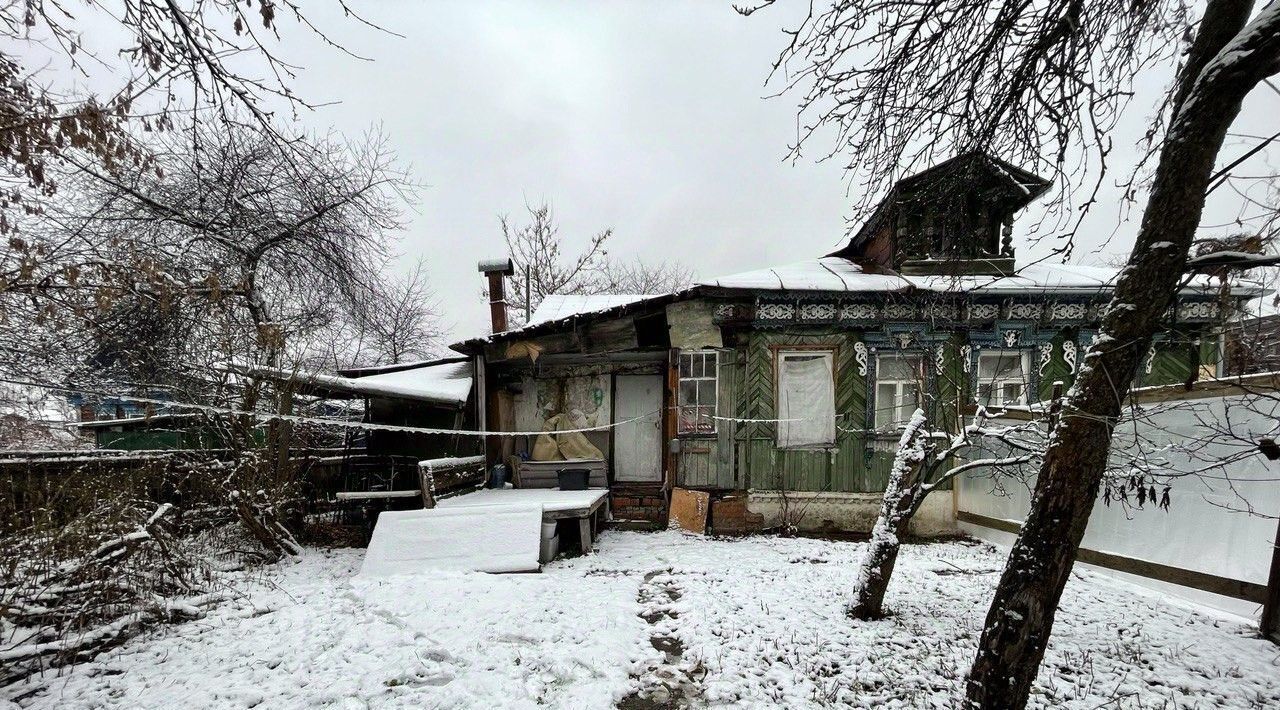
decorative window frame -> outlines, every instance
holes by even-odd
[[[677,354],[675,415],[676,419],[676,433],[678,438],[705,438],[717,436],[719,428],[715,417],[719,416],[719,403],[721,398],[720,367],[720,350],[707,348],[704,349],[679,350]],[[681,400],[681,383],[685,381],[705,381],[710,380],[715,382],[715,401],[711,406],[712,411],[711,430],[681,431],[680,426],[684,407],[689,406],[703,408],[707,406],[700,401],[693,403],[686,403]],[[686,356],[698,355],[704,357],[711,356],[713,376],[683,377],[680,373],[681,359]]]
[[[1024,387],[1023,400],[1017,406],[1029,405],[1039,400],[1039,377],[1034,355],[1038,348],[1019,347],[1015,348],[991,347],[977,350],[972,371],[971,402],[976,404],[980,403],[979,396],[979,389],[982,385],[981,370],[981,361],[984,356],[1011,354],[1015,352],[1021,361],[1020,365],[1023,372],[1024,381],[1020,383]]]
[[[933,374],[932,359],[931,353],[925,348],[900,349],[896,348],[881,348],[873,351],[870,361],[869,374],[866,381],[868,407],[867,428],[881,435],[895,431],[892,426],[900,422],[892,422],[882,425],[877,418],[880,408],[878,404],[879,388],[882,383],[879,374],[880,358],[919,358],[921,379],[918,383],[920,387],[920,406],[928,408],[931,388],[936,385],[936,378]],[[896,379],[891,381],[900,383],[905,381]]]
[[[968,358],[965,363],[967,379],[966,386],[968,402],[978,402],[978,360],[982,352],[994,350],[1005,351],[1016,350],[1024,352],[1024,365],[1028,380],[1028,402],[1036,402],[1040,400],[1039,394],[1041,382],[1037,360],[1040,347],[1044,343],[1051,342],[1058,331],[1057,328],[1042,330],[1029,323],[1002,323],[988,331],[971,330],[965,347],[960,348],[962,352],[967,351]],[[1009,345],[1010,334],[1016,334],[1015,345]]]
[[[896,436],[896,433],[876,431],[876,385],[878,381],[877,360],[880,355],[896,353],[918,355],[924,362],[923,403],[927,415],[932,415],[936,406],[936,392],[938,385],[938,378],[934,364],[938,346],[944,346],[954,338],[956,330],[934,330],[925,323],[898,323],[886,325],[883,329],[864,331],[863,342],[868,350],[867,374],[864,379],[865,393],[865,409],[864,416],[865,428],[869,431],[868,448],[873,439]]]

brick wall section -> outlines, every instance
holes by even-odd
[[[615,485],[610,494],[610,507],[613,519],[617,521],[637,522],[656,528],[666,527],[667,517],[667,499],[664,491],[659,487],[623,487]]]
[[[743,493],[734,493],[712,500],[710,513],[709,530],[715,535],[745,535],[761,531],[764,526],[764,515],[750,512],[747,507],[747,496]]]

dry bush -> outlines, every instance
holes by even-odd
[[[285,489],[258,486],[264,477],[256,455],[222,458],[163,455],[66,462],[62,467],[47,461],[0,464],[0,509],[5,512],[0,546],[0,683],[12,682],[33,674],[89,658],[159,624],[201,618],[209,607],[237,596],[233,572],[276,560],[299,549],[282,521],[294,506]]]

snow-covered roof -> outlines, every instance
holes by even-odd
[[[353,395],[390,397],[461,406],[467,401],[473,383],[472,366],[469,361],[446,360],[407,369],[356,377],[349,377],[319,373],[294,372],[255,367],[249,374],[291,381],[328,394],[344,393]]]
[[[533,312],[524,327],[529,327],[574,316],[607,310],[616,307],[641,301],[653,297],[649,295],[631,294],[593,294],[589,295],[567,294],[552,294],[544,297],[543,301]]]
[[[861,267],[846,259],[838,257],[824,257],[780,266],[744,272],[698,282],[702,286],[736,289],[773,290],[875,292],[906,290],[911,285],[905,278],[895,274],[873,274],[864,272]]]
[[[918,290],[946,293],[970,292],[976,294],[1087,293],[1095,293],[1108,290],[1117,278],[1118,270],[1112,268],[1038,262],[1021,267],[1011,276],[972,275],[964,276],[935,275],[925,276],[901,275],[894,273],[867,273],[861,266],[843,258],[828,256],[787,265],[744,272],[699,282],[699,286],[733,289],[867,293]],[[1208,277],[1199,276],[1192,279],[1182,293],[1211,291],[1217,288]]]
[[[919,289],[937,292],[970,292],[1002,294],[1077,291],[1093,293],[1110,288],[1118,274],[1118,270],[1112,268],[1039,262],[1017,268],[1015,274],[1010,276],[918,276],[906,277]]]
[[[446,363],[355,378],[350,378],[356,390],[368,394],[382,394],[400,397],[453,403],[460,406],[466,402],[472,386],[472,366],[470,362],[450,362]]]
[[[520,335],[529,330],[545,330],[548,325],[587,315],[611,315],[627,306],[664,299],[668,302],[694,296],[706,289],[848,293],[904,293],[914,291],[998,296],[1048,294],[1087,296],[1107,295],[1120,272],[1115,268],[1038,262],[1017,268],[1015,274],[1007,276],[979,275],[904,275],[888,270],[872,272],[843,257],[827,256],[793,263],[702,280],[689,289],[660,295],[548,295],[525,325],[495,335],[474,338],[450,346],[459,352],[471,353],[481,344]],[[1208,275],[1197,275],[1189,279],[1180,294],[1215,294],[1221,286]],[[1265,290],[1249,285],[1235,287],[1232,293],[1238,296],[1256,296]]]
[[[48,390],[30,386],[8,385],[0,385],[0,416],[15,415],[27,420],[48,423],[64,423],[73,420],[73,408],[69,406],[65,396],[53,390]]]
[[[449,361],[458,361],[458,358],[432,358],[427,359],[379,365],[357,366],[338,369],[338,374],[347,377],[358,377],[412,369],[439,364],[444,364]]]

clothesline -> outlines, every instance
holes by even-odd
[[[183,409],[210,414],[251,417],[263,423],[278,421],[331,426],[368,431],[383,431],[480,437],[517,437],[605,431],[651,418],[663,410],[655,410],[624,420],[600,425],[567,429],[516,431],[473,430],[386,424],[288,414],[254,411],[130,395],[107,394],[93,390],[26,381],[0,378],[3,383],[40,388],[67,393],[108,396],[121,400]],[[825,417],[745,418],[709,415],[715,421],[738,424],[777,424],[825,420]],[[876,433],[885,429],[847,428],[836,425],[836,429],[844,433]],[[835,421],[852,416],[848,413],[834,414]],[[672,411],[679,408],[672,405]]]

